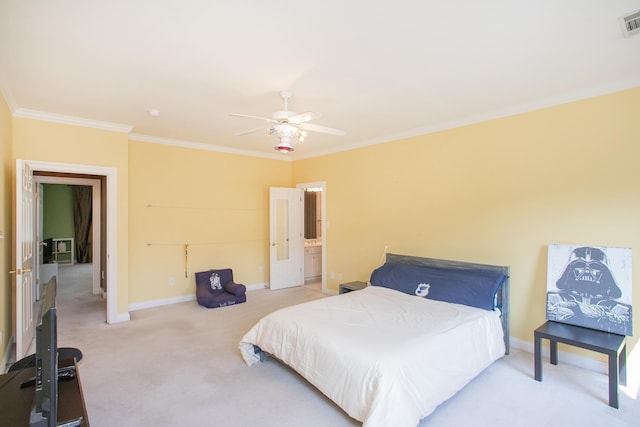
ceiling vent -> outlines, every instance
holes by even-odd
[[[634,35],[640,34],[640,10],[637,10],[619,18],[622,28],[623,36],[628,37]]]

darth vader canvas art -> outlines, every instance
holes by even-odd
[[[548,256],[547,299],[547,319],[551,320],[628,336],[632,335],[631,274],[631,248],[613,248],[586,246],[549,245]]]

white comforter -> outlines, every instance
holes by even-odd
[[[364,427],[414,426],[505,352],[502,329],[498,313],[461,305],[430,300],[379,287],[368,287],[362,290],[288,307],[267,315],[245,334],[239,345],[243,358],[249,366],[261,360],[254,350],[254,344],[289,365],[354,418],[363,422]]]

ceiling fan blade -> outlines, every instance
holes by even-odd
[[[301,113],[300,113],[288,118],[289,123],[297,124],[304,123],[318,118],[322,115],[321,114],[309,111]]]
[[[234,134],[234,136],[241,136],[252,133],[262,130],[266,130],[264,126],[256,128],[255,128],[248,130],[239,132]]]
[[[345,131],[340,129],[332,128],[327,127],[319,125],[306,123],[300,125],[300,129],[316,132],[330,134],[340,136],[346,135]]]
[[[236,117],[246,118],[250,118],[255,119],[262,120],[270,122],[276,122],[278,121],[270,118],[267,118],[255,116],[240,114],[231,113],[230,115]]]

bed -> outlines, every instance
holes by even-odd
[[[365,427],[415,426],[492,363],[509,352],[508,313],[509,267],[391,254],[387,254],[385,264],[372,272],[370,286],[360,290],[284,308],[265,316],[244,335],[239,345],[242,358],[250,366],[271,355],[296,371]],[[468,294],[476,294],[482,301],[468,305]]]

